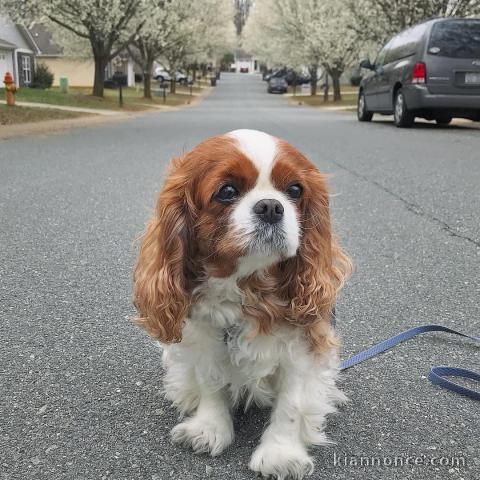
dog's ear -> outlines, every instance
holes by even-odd
[[[336,344],[335,339],[332,334],[330,324],[337,293],[353,269],[350,260],[343,252],[332,232],[329,210],[329,196],[324,177],[319,172],[313,171],[309,179],[309,196],[303,200],[305,204],[304,213],[300,219],[302,235],[299,249],[296,256],[288,259],[280,265],[281,294],[288,306],[287,314],[292,323],[304,328],[314,347],[318,349],[327,348]]]
[[[172,169],[166,180],[158,200],[155,213],[141,239],[140,251],[134,274],[134,302],[140,315],[136,320],[151,336],[165,343],[181,342],[183,324],[191,302],[191,292],[189,292],[187,274],[190,236],[188,222],[189,211],[186,179],[181,170],[181,159],[174,161]]]

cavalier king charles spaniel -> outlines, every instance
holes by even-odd
[[[335,405],[347,399],[334,383],[339,370],[338,342],[331,324],[332,312],[337,294],[351,270],[351,265],[332,232],[329,210],[329,195],[324,177],[308,159],[287,142],[255,130],[237,130],[205,141],[172,163],[152,217],[142,238],[139,256],[134,275],[134,300],[139,313],[137,322],[163,346],[164,381],[166,396],[180,411],[182,420],[171,432],[173,441],[190,446],[197,453],[219,454],[233,442],[232,409],[241,403],[246,408],[252,403],[272,407],[271,419],[249,463],[250,469],[265,476],[299,479],[313,471],[313,463],[308,453],[308,446],[328,443],[323,431],[326,415],[335,411]]]

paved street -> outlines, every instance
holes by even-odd
[[[131,276],[135,255],[134,239],[147,221],[168,160],[207,137],[238,128],[252,128],[266,131],[292,142],[331,177],[334,223],[357,269],[338,302],[338,328],[344,342],[343,358],[411,326],[437,322],[478,336],[480,329],[480,131],[466,126],[441,128],[426,123],[412,130],[395,129],[388,118],[360,125],[352,114],[327,112],[291,105],[281,96],[267,95],[265,85],[258,76],[223,74],[218,87],[199,106],[170,113],[153,113],[129,120],[50,135],[0,141],[0,479],[9,479],[219,479],[254,479],[247,465],[268,413],[254,409],[236,416],[236,440],[221,457],[198,456],[170,444],[168,433],[176,422],[176,414],[161,395],[160,350],[131,322]],[[433,386],[426,378],[431,365],[445,364],[479,370],[479,349],[467,341],[440,334],[428,334],[343,374],[343,388],[352,401],[328,422],[327,433],[336,445],[313,449],[316,467],[312,479],[478,479],[480,464],[478,438],[480,423],[477,403]],[[349,466],[351,456],[408,457],[463,457],[465,464],[367,467]]]

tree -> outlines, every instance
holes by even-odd
[[[95,67],[93,95],[102,97],[104,92],[104,74],[107,64],[130,44],[143,26],[146,0],[4,0],[10,13],[16,15],[21,15],[24,19],[35,18],[40,20],[45,17],[79,37],[89,41],[94,59]]]
[[[173,47],[172,46],[176,23],[172,21],[171,15],[172,11],[172,0],[151,0],[148,13],[142,28],[132,41],[132,44],[128,47],[129,53],[142,70],[144,91],[144,98],[152,99],[151,88],[151,80],[153,65],[156,59],[169,48]]]
[[[247,44],[263,58],[268,57],[275,63],[280,63],[294,67],[305,65],[309,72],[311,80],[311,95],[317,95],[318,70],[326,61],[326,45],[333,45],[332,36],[340,33],[328,27],[328,22],[331,17],[326,6],[330,7],[334,4],[333,0],[328,2],[319,0],[265,0],[254,5],[251,16],[252,24],[246,26],[247,32],[254,37]],[[337,64],[330,60],[331,71]],[[330,35],[327,42],[325,35]],[[258,48],[254,46],[256,41],[258,44]]]
[[[334,96],[333,101],[341,101],[341,92],[340,79],[346,68],[352,65],[354,61],[358,60],[359,50],[362,44],[356,32],[349,28],[351,17],[344,0],[331,0],[323,2],[320,8],[321,12],[321,26],[318,30],[322,33],[317,40],[320,44],[320,48],[322,52],[322,64],[326,71],[332,79],[333,92]]]
[[[347,0],[346,5],[351,14],[350,28],[357,33],[362,40],[374,42],[377,46],[385,44],[387,40],[399,32],[430,17],[468,16],[480,13],[480,0],[351,0]]]
[[[167,22],[170,27],[170,34],[168,38],[168,46],[164,50],[160,58],[164,63],[172,79],[170,92],[175,93],[176,84],[175,79],[177,70],[190,64],[194,64],[212,62],[231,45],[233,25],[233,12],[230,0],[204,0],[200,2],[193,0],[171,0],[167,7],[168,13],[168,18]]]
[[[249,13],[252,5],[252,0],[234,0],[234,7],[235,11],[234,18],[234,22],[237,36],[240,36],[248,18]]]

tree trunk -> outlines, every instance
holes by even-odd
[[[152,99],[151,87],[152,73],[153,63],[153,59],[147,59],[144,66],[143,76],[144,92],[144,97],[148,99]]]
[[[92,95],[98,97],[104,97],[104,89],[105,71],[108,61],[106,55],[103,54],[103,52],[94,50],[94,65],[95,63],[94,72],[94,82]]]
[[[146,68],[143,74],[143,82],[144,98],[149,99],[153,98],[152,97],[151,88],[151,76],[148,72],[150,71]]]
[[[170,92],[171,94],[175,94],[176,92],[176,78],[174,77],[172,77],[170,85]]]
[[[318,78],[317,74],[318,70],[318,66],[319,65],[315,64],[310,66],[309,71],[311,79],[310,84],[310,92],[311,96],[315,96],[317,93],[317,88]]]
[[[324,91],[324,95],[323,99],[324,103],[328,102],[329,92],[329,77],[328,72],[329,71],[325,70],[325,76]]]
[[[331,72],[332,81],[333,85],[333,93],[334,99],[333,97],[334,102],[342,101],[341,100],[341,93],[340,78],[341,74],[342,73],[337,70],[335,70]]]

